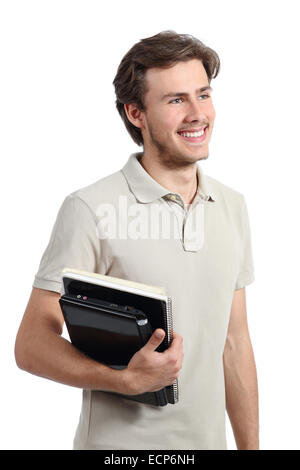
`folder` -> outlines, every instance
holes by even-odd
[[[94,359],[116,369],[122,369],[126,367],[131,358],[148,340],[155,329],[162,328],[166,334],[164,340],[156,350],[161,353],[168,348],[172,341],[173,335],[172,303],[171,298],[167,296],[163,288],[158,287],[95,273],[92,273],[71,268],[65,268],[62,272],[62,295],[59,301],[71,342],[80,350]],[[178,381],[177,378],[171,386],[167,386],[156,392],[149,392],[137,395],[126,395],[113,392],[105,392],[120,396],[124,398],[155,406],[164,406],[169,403],[174,404],[178,402]]]

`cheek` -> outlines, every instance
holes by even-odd
[[[156,129],[161,133],[167,133],[171,131],[173,131],[178,128],[179,122],[180,121],[179,114],[174,112],[172,113],[168,112],[168,113],[162,111],[160,112],[155,113],[154,119],[152,122],[155,126]]]
[[[207,116],[210,120],[214,120],[216,115],[215,109],[212,103],[211,103],[207,111]]]

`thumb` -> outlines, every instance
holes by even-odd
[[[159,328],[160,329],[156,329],[146,344],[145,343],[144,349],[148,350],[149,351],[155,351],[156,348],[160,345],[163,340],[165,336],[165,334],[164,330]]]

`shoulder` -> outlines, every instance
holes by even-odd
[[[221,182],[207,175],[207,185],[211,190],[212,193],[215,197],[215,204],[216,212],[218,217],[226,217],[235,228],[242,234],[249,230],[249,221],[247,205],[244,194]]]
[[[209,188],[209,190],[215,198],[216,201],[219,206],[224,206],[231,210],[231,211],[236,209],[239,210],[244,206],[245,202],[245,198],[243,194],[239,191],[208,175],[205,175],[207,187]]]
[[[114,203],[120,194],[126,194],[128,190],[127,184],[121,171],[117,171],[98,180],[88,185],[78,189],[74,191],[67,196],[68,199],[72,199],[78,201],[79,204],[88,206],[91,211],[95,213],[99,204],[104,203]]]

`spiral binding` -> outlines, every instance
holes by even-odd
[[[173,326],[172,305],[172,301],[170,297],[168,297],[166,307],[166,316],[167,326],[168,344],[170,344],[173,339]],[[178,379],[176,379],[172,385],[172,393],[174,401],[174,404],[178,402]]]

